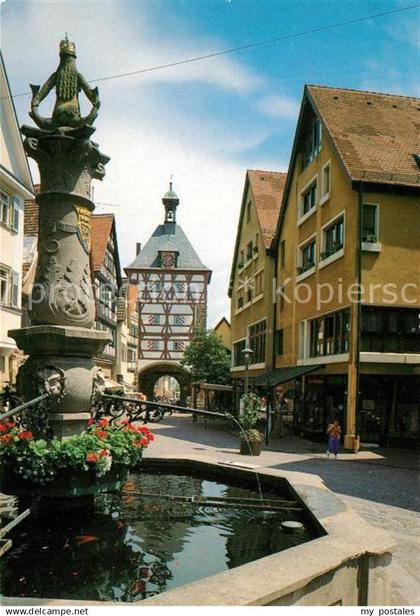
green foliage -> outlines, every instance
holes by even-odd
[[[84,433],[61,440],[54,438],[48,442],[42,439],[34,439],[31,432],[20,428],[10,421],[0,423],[0,461],[13,470],[15,474],[30,482],[43,485],[52,480],[62,468],[88,472],[92,471],[99,477],[108,472],[113,464],[132,468],[141,462],[143,450],[154,440],[154,436],[146,426],[137,427],[127,421],[110,424],[107,419],[102,419],[98,422],[90,421]]]
[[[202,328],[196,328],[193,339],[187,348],[181,361],[182,366],[188,366],[191,371],[193,381],[222,384],[226,384],[230,377],[230,357],[219,336],[212,330],[207,331]]]
[[[254,429],[251,429],[246,431],[246,438],[248,442],[258,442],[262,440],[263,436],[258,430]]]
[[[252,393],[248,393],[242,397],[243,408],[239,420],[243,430],[247,431],[251,431],[255,426],[258,420],[259,414],[261,407],[261,400],[256,394]]]

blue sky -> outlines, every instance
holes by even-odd
[[[304,83],[312,83],[419,96],[420,86],[420,8],[399,13],[164,70],[98,83],[102,104],[94,138],[112,159],[104,182],[95,186],[96,201],[118,205],[112,208],[102,206],[98,211],[113,211],[116,216],[122,265],[127,265],[133,259],[136,241],[144,242],[164,216],[160,199],[172,174],[181,202],[177,217],[204,262],[214,271],[209,298],[209,326],[229,311],[227,287],[245,173],[247,168],[286,170]],[[410,6],[416,1],[277,1],[273,0],[163,1],[30,2],[7,0],[2,5],[2,48],[13,93],[27,92],[29,82],[42,84],[58,64],[58,44],[65,31],[77,44],[79,69],[88,80],[166,63],[352,19]],[[27,115],[30,97],[15,98],[20,123],[31,123]]]

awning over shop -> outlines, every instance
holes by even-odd
[[[302,375],[307,374],[323,367],[322,365],[308,365],[306,366],[298,366],[279,368],[258,376],[254,379],[253,384],[257,386],[265,386],[272,387],[276,385],[290,381]]]

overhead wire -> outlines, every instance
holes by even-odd
[[[420,7],[420,3],[415,4],[366,16],[359,17],[348,20],[297,32],[283,35],[261,41],[258,41],[227,49],[167,63],[123,73],[120,73],[89,80],[90,84],[141,74],[147,73],[187,64],[230,54],[283,41],[308,35],[322,32],[337,28],[391,15],[414,9]],[[31,95],[30,91],[12,95],[11,98],[14,98]],[[2,100],[8,96],[0,98]]]

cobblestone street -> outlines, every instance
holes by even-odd
[[[198,453],[214,460],[238,459],[260,466],[318,475],[330,489],[340,496],[346,504],[372,525],[387,530],[399,545],[393,556],[392,571],[392,605],[420,605],[420,480],[418,452],[399,450],[363,450],[356,454],[343,453],[336,459],[328,459],[321,444],[290,436],[272,441],[258,458],[238,455],[237,436],[228,431],[228,425],[214,421],[207,422],[207,427],[201,418],[196,424],[189,415],[174,415],[152,426],[158,437],[149,455]]]

